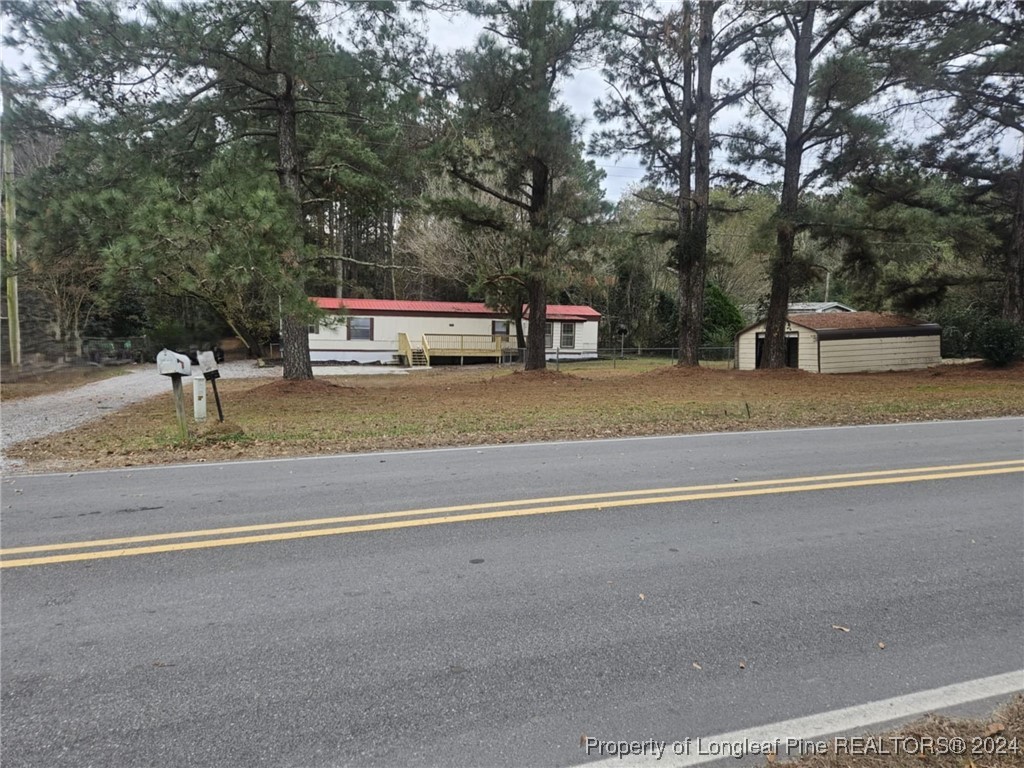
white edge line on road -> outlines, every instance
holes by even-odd
[[[232,461],[154,465],[88,470],[71,470],[58,472],[32,473],[7,472],[4,476],[10,479],[20,479],[122,472],[165,471],[174,469],[213,468],[278,463],[288,461],[302,462],[402,455],[414,455],[466,451],[476,451],[544,446],[572,446],[596,443],[604,444],[623,442],[669,440],[692,438],[703,438],[771,435],[779,433],[890,428],[1011,421],[1020,421],[1024,427],[1024,416],[999,416],[986,418],[913,421],[892,423],[826,426],[763,430],[746,430],[605,438],[590,438],[577,440],[543,441],[520,443],[486,444],[398,450],[375,451],[307,456],[281,457]]]
[[[758,744],[781,742],[780,758],[785,759],[785,746],[788,739],[807,741],[835,734],[841,734],[893,721],[906,720],[922,714],[990,698],[1004,697],[1024,689],[1024,669],[1007,673],[817,714],[715,735],[691,739],[685,750],[680,745],[678,755],[670,743],[660,760],[653,755],[641,756],[631,755],[623,757],[614,756],[583,763],[586,768],[616,768],[663,767],[681,768],[734,758],[729,754],[704,754],[715,745],[743,743]],[[675,744],[687,744],[685,739]]]

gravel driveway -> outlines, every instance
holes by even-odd
[[[131,369],[121,375],[58,393],[4,402],[0,411],[0,467],[4,472],[17,468],[19,462],[5,459],[2,455],[8,446],[21,441],[64,431],[136,402],[161,394],[169,394],[171,389],[169,379],[156,373],[153,365],[138,369]],[[242,361],[224,363],[219,366],[222,378],[231,379],[258,377],[280,377],[282,369],[273,367],[259,368],[253,362]],[[186,397],[191,402],[191,394]]]

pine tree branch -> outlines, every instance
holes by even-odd
[[[812,49],[810,55],[810,59],[814,60],[821,52],[838,34],[844,30],[851,19],[862,10],[870,6],[871,2],[860,2],[856,3],[852,3],[846,7],[843,13],[832,22],[822,34],[818,42]]]
[[[463,172],[453,164],[449,166],[449,172],[457,178],[477,190],[486,193],[499,200],[525,211],[530,211],[530,205],[522,201],[505,194],[487,185],[475,178]]]

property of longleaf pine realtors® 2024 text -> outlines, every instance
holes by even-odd
[[[659,760],[667,755],[684,756],[730,757],[738,759],[748,755],[772,755],[797,756],[835,754],[858,755],[900,755],[923,756],[964,755],[978,756],[1021,755],[1024,748],[1016,738],[991,737],[966,739],[958,737],[881,736],[877,737],[837,737],[831,740],[807,741],[791,738],[760,741],[746,739],[731,741],[719,741],[698,738],[672,742],[650,739],[642,741],[605,741],[587,736],[582,744],[587,754],[623,758],[629,756],[652,756]]]

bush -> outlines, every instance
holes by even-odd
[[[726,346],[732,346],[735,334],[744,328],[743,317],[739,310],[729,297],[714,282],[706,285],[703,322],[703,345]]]
[[[997,318],[989,321],[981,328],[978,341],[978,349],[982,357],[991,364],[998,367],[1005,366],[1024,355],[1024,327],[1009,320]]]

